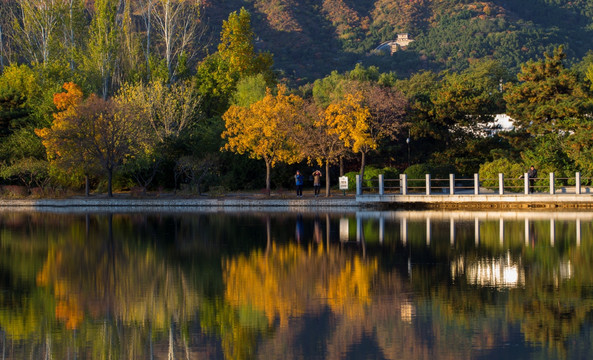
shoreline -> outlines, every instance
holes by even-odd
[[[131,197],[127,195],[117,195],[111,198],[101,195],[96,195],[89,197],[80,196],[65,198],[11,199],[0,199],[0,211],[45,211],[49,210],[61,212],[98,211],[116,210],[120,212],[128,211],[132,212],[145,211],[153,212],[166,211],[182,212],[188,211],[312,211],[329,210],[333,211],[388,210],[511,210],[557,210],[570,209],[589,210],[593,209],[593,196],[589,194],[558,194],[552,195],[541,193],[525,195],[512,194],[504,195],[487,194],[473,195],[468,194],[458,195],[389,195],[365,194],[357,196],[351,195],[334,195],[327,198],[308,195],[301,197],[283,195],[270,197],[258,194],[241,194],[216,197],[199,197],[187,198],[174,196],[152,197]]]

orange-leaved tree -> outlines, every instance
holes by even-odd
[[[141,112],[137,111],[132,105],[110,100],[104,100],[93,94],[83,101],[80,88],[70,83],[65,85],[66,93],[57,94],[54,100],[58,108],[64,110],[55,116],[51,128],[40,129],[36,130],[37,135],[41,137],[49,158],[70,171],[81,169],[87,174],[92,169],[100,169],[108,176],[108,195],[112,197],[112,184],[113,172],[128,157],[132,154],[140,138],[139,125],[139,119]]]
[[[83,147],[81,136],[75,136],[81,132],[77,123],[70,120],[77,115],[77,108],[84,100],[82,89],[74,83],[68,82],[63,85],[64,92],[54,94],[53,101],[58,111],[53,114],[53,121],[50,128],[35,129],[35,133],[42,139],[42,144],[45,146],[48,160],[51,166],[58,169],[74,178],[81,176],[85,176],[86,190],[88,196],[88,175],[93,170],[92,163],[88,157],[88,153]]]
[[[229,108],[223,116],[226,127],[221,136],[228,141],[222,149],[242,154],[247,154],[252,158],[264,160],[266,165],[266,190],[269,196],[271,188],[270,177],[271,169],[277,162],[294,163],[300,161],[303,157],[303,150],[296,135],[302,126],[302,117],[304,102],[302,98],[293,94],[288,94],[285,86],[279,85],[277,95],[273,95],[269,88],[263,99],[252,104],[247,108],[234,105]]]

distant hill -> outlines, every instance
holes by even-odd
[[[351,70],[359,61],[366,65],[377,65],[384,71],[393,70],[401,77],[422,69],[440,70],[445,69],[459,70],[465,68],[471,60],[488,57],[498,59],[514,72],[522,62],[542,56],[544,52],[563,44],[569,60],[577,61],[593,48],[593,0],[504,0],[482,1],[444,0],[206,0],[205,14],[215,43],[223,20],[227,18],[229,13],[244,7],[252,13],[252,26],[258,37],[257,47],[274,54],[276,67],[284,72],[285,76],[300,84],[326,75],[333,70]],[[405,51],[400,51],[392,55],[371,55],[371,51],[382,42],[395,39],[398,33],[407,33],[414,40]]]

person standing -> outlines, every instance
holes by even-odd
[[[302,174],[301,174],[299,170],[297,170],[295,175],[296,193],[297,197],[302,197],[302,193],[303,183],[304,179]]]
[[[319,193],[320,195],[321,184],[321,180],[322,174],[320,170],[315,170],[312,175],[313,175],[313,179],[314,191],[315,197],[318,197]]]
[[[532,165],[528,171],[527,173],[529,182],[529,191],[530,193],[534,193],[535,183],[535,181],[537,177],[537,169]]]

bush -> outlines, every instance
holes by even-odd
[[[505,186],[510,186],[512,191],[517,192],[521,191],[523,184],[523,180],[520,180],[520,176],[526,171],[526,167],[521,163],[512,162],[506,158],[502,158],[480,165],[479,174],[481,185],[488,188],[498,188],[498,174],[501,173],[505,176]]]
[[[426,186],[425,178],[426,174],[431,174],[432,168],[427,164],[415,164],[407,168],[404,172],[408,178],[408,185],[407,183],[408,188],[413,188],[422,187]]]
[[[384,178],[389,179],[399,179],[399,174],[397,169],[388,167],[381,169],[371,166],[366,166],[365,169],[363,183],[363,187],[370,188],[378,188],[378,179],[379,175],[384,175]],[[350,172],[343,175],[348,177],[348,190],[355,190],[356,184],[356,175],[359,175],[359,172]]]

